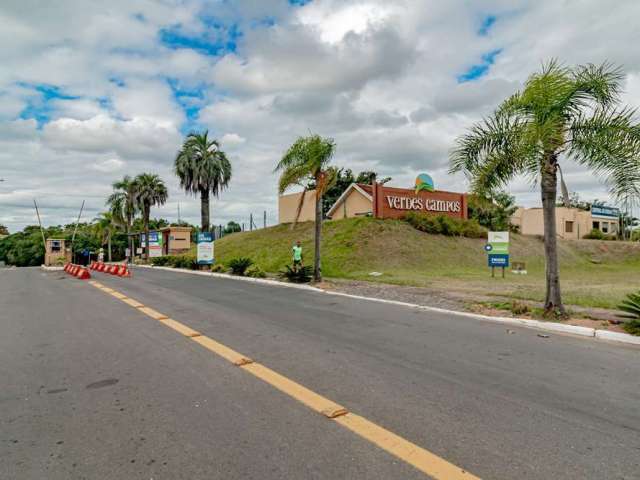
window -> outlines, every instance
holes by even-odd
[[[573,226],[574,222],[572,221],[566,221],[565,224],[565,232],[568,233],[573,233]]]
[[[593,229],[598,229],[599,231],[600,227],[600,222],[598,221],[593,221],[592,226]]]
[[[608,233],[608,229],[609,223],[607,222],[602,222],[602,232],[604,233]]]
[[[61,249],[61,242],[58,240],[52,240],[51,243],[51,251],[54,252],[59,252]]]

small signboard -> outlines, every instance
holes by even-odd
[[[488,232],[488,243],[484,246],[485,250],[488,254],[488,265],[492,270],[492,277],[494,274],[494,267],[502,267],[502,275],[504,279],[504,269],[509,266],[509,231],[503,231],[501,232]]]
[[[197,263],[200,265],[209,265],[213,264],[214,260],[214,245],[212,233],[208,232],[200,232],[197,236]]]
[[[489,254],[488,257],[488,267],[500,267],[507,268],[509,265],[509,254]]]

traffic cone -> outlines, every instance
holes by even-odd
[[[105,264],[101,262],[99,262],[96,268],[97,271],[102,272],[104,271]]]
[[[118,266],[117,275],[121,277],[123,277],[125,274],[126,270],[126,266],[123,264],[122,264]]]
[[[118,270],[118,266],[116,265],[111,265],[109,271],[109,273],[113,275],[117,275]]]

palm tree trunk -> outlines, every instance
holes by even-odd
[[[133,239],[131,235],[130,236],[131,230],[131,219],[130,215],[127,215],[126,233],[127,235],[127,243],[129,250],[129,255],[127,256],[127,260],[130,264],[134,254],[132,244],[133,243]]]
[[[200,189],[201,205],[201,228],[203,232],[208,232],[210,228],[210,193],[208,189]]]
[[[322,282],[321,267],[321,242],[322,220],[322,196],[318,194],[319,190],[317,187],[316,192],[316,200],[315,223],[315,237],[314,273],[314,282]]]
[[[302,193],[297,207],[296,214],[294,218],[294,220],[291,226],[291,230],[294,230],[297,223],[299,219],[304,202],[307,190],[307,187],[305,186]]]
[[[557,244],[556,222],[555,207],[557,195],[557,154],[552,154],[548,156],[542,169],[541,180],[541,193],[543,208],[544,236],[545,263],[546,265],[546,295],[544,309],[546,315],[557,315],[564,316],[566,313],[561,298]]]
[[[145,253],[144,258],[148,263],[149,255],[149,224],[150,210],[150,206],[144,204],[143,211],[143,216],[145,236]]]

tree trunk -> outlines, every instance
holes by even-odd
[[[204,232],[209,232],[210,226],[210,193],[208,189],[200,189],[201,205],[201,230]]]
[[[148,263],[149,255],[149,224],[150,210],[150,206],[144,204],[143,211],[143,217],[145,236],[145,247],[144,258]]]
[[[108,261],[111,262],[112,260],[112,247],[111,236],[111,232],[109,232],[107,237],[108,253]]]
[[[131,234],[131,216],[127,214],[127,222],[126,229],[127,239],[127,243],[129,250],[129,254],[127,257],[127,262],[131,263],[132,257],[133,259],[134,253],[132,244],[133,242],[133,237],[129,234]]]
[[[304,202],[307,190],[307,187],[305,186],[302,193],[299,201],[298,204],[295,217],[293,222],[291,226],[291,230],[294,230],[297,223],[299,219]]]
[[[314,282],[322,282],[321,267],[321,242],[322,220],[322,196],[318,194],[318,187],[316,190],[316,201],[315,224],[315,237],[314,273]]]
[[[561,299],[557,245],[556,221],[555,208],[557,193],[557,154],[550,154],[545,160],[541,174],[541,193],[543,208],[544,236],[544,242],[546,273],[546,295],[544,307],[545,315],[557,315],[562,316],[566,315],[565,309]]]

